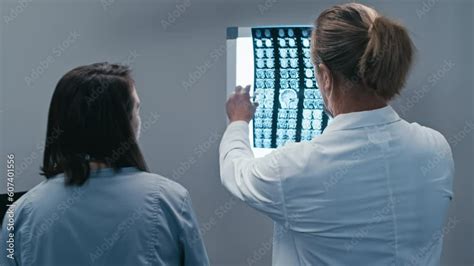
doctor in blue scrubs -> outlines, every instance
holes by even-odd
[[[54,92],[50,106],[42,172],[46,179],[20,198],[10,209],[11,217],[6,216],[3,223],[0,247],[0,265],[50,266],[119,265],[210,265],[200,234],[188,191],[180,185],[166,178],[149,172],[137,142],[140,130],[139,100],[130,71],[126,66],[104,63],[98,63],[73,69],[62,77]]]
[[[406,29],[401,25],[381,15],[373,9],[360,4],[352,3],[332,7],[322,12],[315,22],[312,38],[312,57],[317,79],[327,112],[333,119],[322,134],[311,141],[288,144],[261,158],[254,158],[249,140],[249,123],[256,107],[251,103],[248,88],[238,87],[227,103],[227,112],[230,122],[220,144],[220,168],[222,184],[234,195],[274,221],[273,252],[273,265],[283,266],[294,265],[439,265],[443,241],[442,234],[452,193],[454,166],[451,151],[445,137],[435,130],[402,119],[388,103],[402,90],[412,62],[414,49]]]

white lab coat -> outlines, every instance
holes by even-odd
[[[309,142],[291,143],[262,158],[254,158],[250,145],[248,123],[241,121],[231,123],[224,134],[220,147],[221,182],[233,195],[274,220],[273,265],[365,265],[439,265],[443,236],[448,206],[452,196],[452,183],[454,172],[454,165],[450,148],[445,138],[437,131],[401,119],[391,106],[375,110],[342,114],[335,117],[322,134]]]

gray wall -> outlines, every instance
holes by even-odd
[[[1,131],[1,167],[4,174],[6,153],[15,153],[17,170],[16,191],[27,190],[42,180],[38,173],[45,133],[47,110],[53,89],[59,78],[72,67],[99,61],[123,62],[133,66],[139,94],[142,99],[142,119],[149,124],[144,131],[140,142],[152,171],[174,178],[190,190],[213,265],[243,265],[253,257],[259,265],[269,265],[271,261],[269,246],[271,235],[271,222],[233,199],[220,185],[218,173],[218,140],[225,127],[225,59],[224,48],[226,27],[283,24],[310,24],[322,9],[336,3],[332,1],[293,1],[287,0],[245,1],[190,0],[180,9],[175,1],[90,0],[86,1],[1,0],[0,45]],[[403,117],[437,129],[450,138],[456,163],[455,199],[449,212],[455,225],[446,229],[443,265],[473,265],[474,257],[473,151],[473,5],[472,1],[367,1],[387,15],[397,18],[409,27],[418,50],[417,62],[403,95],[393,104]],[[160,116],[156,123],[150,116],[154,112]],[[5,185],[2,181],[0,192],[5,193]]]

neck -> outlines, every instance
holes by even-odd
[[[333,101],[332,110],[334,117],[340,114],[355,112],[368,111],[385,107],[387,106],[387,102],[379,97],[374,95],[365,95],[361,97],[359,94],[358,96],[352,95],[343,95],[343,97],[340,97],[340,100]]]
[[[107,168],[108,166],[107,164],[100,162],[91,162],[89,163],[90,169],[91,170],[97,170],[103,168]]]

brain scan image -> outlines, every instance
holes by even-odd
[[[276,148],[291,142],[309,141],[322,133],[327,124],[328,118],[323,111],[323,103],[315,77],[314,67],[311,61],[310,41],[311,27],[283,27],[252,28],[252,32],[255,73],[254,78],[254,91],[255,99],[259,104],[256,111],[253,123],[253,147],[258,148]]]
[[[294,90],[288,89],[284,89],[286,90],[282,90],[280,93],[279,99],[281,108],[286,109],[295,109],[297,108],[298,98],[297,94]]]

